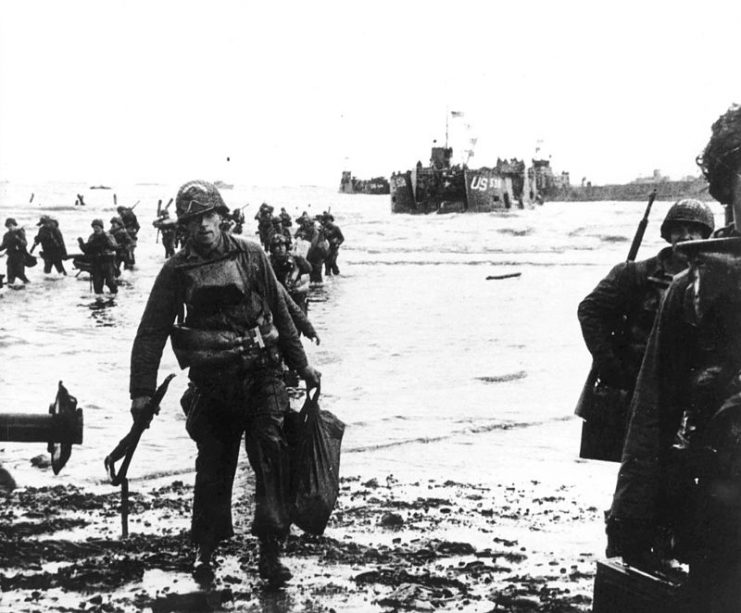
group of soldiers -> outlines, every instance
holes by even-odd
[[[292,233],[293,220],[284,207],[279,214],[274,215],[274,207],[263,202],[254,218],[258,221],[258,233],[262,246],[271,252],[282,243],[289,252],[293,249],[296,253],[304,250],[303,257],[310,266],[308,272],[311,283],[323,283],[323,274],[328,276],[340,274],[337,259],[340,247],[344,242],[344,236],[330,211],[325,211],[313,217],[305,211],[296,219],[297,229]],[[300,250],[294,241],[304,241],[305,249]]]
[[[25,285],[30,282],[26,274],[26,269],[36,265],[36,258],[33,253],[37,246],[41,247],[39,254],[44,263],[44,273],[49,274],[54,268],[59,274],[68,275],[63,262],[71,257],[75,267],[90,273],[94,290],[97,298],[102,298],[104,284],[112,294],[117,294],[117,284],[115,280],[121,273],[121,266],[131,271],[135,263],[134,251],[140,225],[131,207],[118,206],[117,215],[111,218],[109,230],[105,231],[103,219],[94,219],[91,224],[93,231],[87,240],[78,237],[77,242],[81,253],[69,255],[57,219],[48,215],[42,215],[37,223],[38,231],[29,250],[25,229],[19,226],[14,217],[5,220],[7,230],[0,245],[0,251],[7,250],[6,272],[8,284],[15,286],[17,281]]]
[[[684,198],[670,208],[661,226],[661,236],[671,245],[647,260],[619,263],[579,305],[578,316],[594,364],[576,410],[585,420],[582,436],[582,457],[621,462],[611,508],[606,515],[607,557],[622,557],[627,564],[650,573],[660,573],[676,561],[690,565],[679,606],[681,611],[724,613],[741,610],[741,247],[741,107],[733,106],[713,124],[711,138],[697,162],[708,182],[710,194],[731,212],[734,222],[716,232],[712,210],[700,201]]]

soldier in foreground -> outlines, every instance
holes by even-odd
[[[690,256],[690,269],[676,277],[664,296],[649,341],[631,404],[631,418],[612,506],[607,523],[608,557],[621,556],[631,565],[652,569],[668,558],[690,563],[685,610],[696,612],[727,613],[740,610],[741,600],[741,384],[741,237],[687,243],[678,247]],[[741,213],[741,107],[734,106],[713,124],[711,138],[698,161],[709,184],[709,192],[722,204],[732,205],[737,232]]]
[[[586,417],[582,451],[583,456],[619,462],[625,435],[625,419],[648,339],[662,295],[674,276],[687,268],[687,257],[675,247],[684,241],[708,238],[714,230],[714,218],[709,206],[697,200],[685,199],[677,202],[669,209],[661,226],[661,237],[670,244],[651,258],[637,262],[629,261],[618,264],[609,273],[579,305],[578,316],[585,342],[593,358],[593,370],[580,400],[582,404],[591,403],[590,408],[580,407],[576,411]],[[607,419],[607,412],[617,413],[614,419]]]
[[[191,535],[197,549],[193,571],[198,580],[209,580],[213,575],[211,559],[218,542],[232,536],[231,498],[242,433],[246,433],[245,449],[255,474],[255,514],[251,532],[259,538],[259,573],[271,586],[285,583],[292,575],[279,559],[281,544],[289,530],[287,444],[281,427],[288,407],[288,397],[281,377],[282,359],[313,387],[319,384],[320,373],[309,365],[283,297],[266,256],[260,246],[220,230],[220,224],[229,211],[213,183],[193,181],[182,185],[175,200],[178,220],[189,232],[183,249],[167,260],[155,281],[132,348],[130,389],[134,419],[143,410],[156,387],[157,373],[163,347],[169,335],[181,368],[189,367],[190,386],[180,402],[187,416],[186,429],[198,446]]]

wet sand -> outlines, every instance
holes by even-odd
[[[250,534],[252,478],[245,460],[241,465],[234,497],[235,536],[218,549],[215,581],[210,587],[199,586],[189,575],[192,552],[188,534],[193,476],[130,483],[129,539],[121,539],[120,495],[111,487],[81,489],[71,485],[16,489],[4,502],[0,517],[2,611],[392,611],[590,611],[595,561],[604,545],[602,515],[613,483],[615,467],[605,463],[579,462],[570,451],[542,454],[543,447],[552,450],[554,438],[572,442],[578,434],[578,420],[562,419],[495,432],[471,446],[465,437],[431,445],[424,443],[363,453],[348,453],[343,459],[341,494],[325,536],[309,536],[294,528],[286,546],[285,561],[295,576],[285,590],[269,590],[256,575],[257,542]],[[481,462],[492,462],[496,475],[483,470]],[[362,469],[372,465],[373,475]]]

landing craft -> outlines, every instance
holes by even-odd
[[[425,167],[419,161],[413,170],[392,174],[390,180],[392,213],[418,213],[481,212],[504,211],[514,207],[522,208],[535,202],[542,202],[537,179],[538,173],[537,166],[527,169],[523,160],[498,160],[494,168],[484,167],[472,170],[465,165],[451,165],[452,147],[432,147],[430,165]]]

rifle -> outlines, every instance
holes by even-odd
[[[167,204],[164,209],[166,211],[168,210],[169,206],[173,203],[174,199],[172,198],[170,198]]]
[[[626,261],[629,262],[635,261],[639,249],[643,239],[648,222],[648,218],[650,213],[651,207],[657,195],[657,191],[655,187],[650,194],[648,199],[648,203],[643,217],[639,223],[630,248]]]
[[[132,458],[144,430],[148,428],[154,416],[159,413],[159,406],[168,388],[170,381],[176,376],[170,373],[157,389],[152,397],[135,421],[130,431],[104,460],[104,464],[113,486],[121,485],[121,504],[122,538],[128,538],[128,486],[127,471]],[[115,462],[123,458],[120,468],[116,471]]]
[[[163,200],[159,199],[157,205],[157,215],[158,219],[161,217],[162,209],[161,210],[162,205],[162,201]],[[157,227],[155,243],[157,244],[158,242],[160,232],[160,228],[158,227]]]

